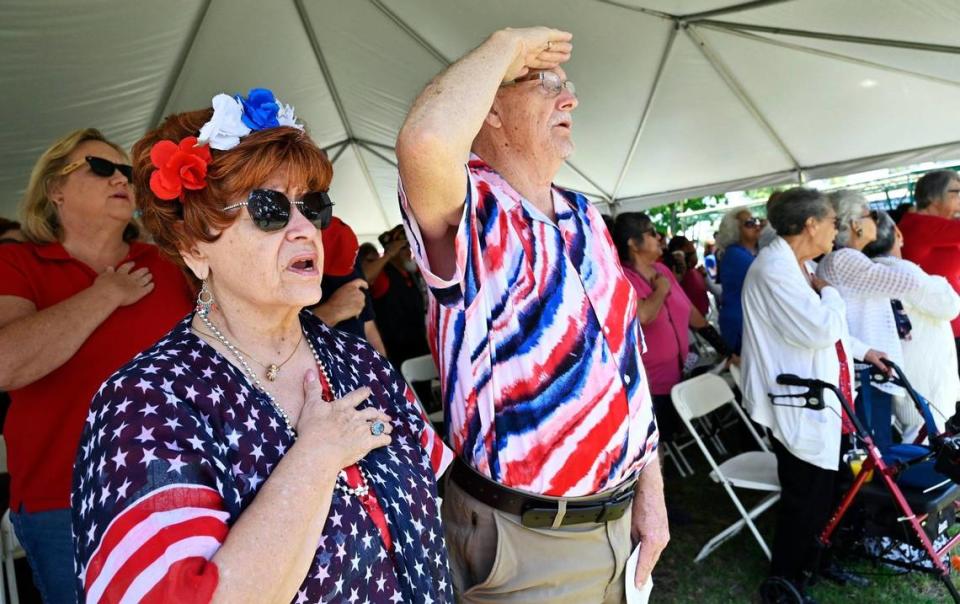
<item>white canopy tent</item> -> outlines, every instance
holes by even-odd
[[[925,161],[960,158],[960,3],[956,0],[647,0],[259,0],[4,0],[0,7],[0,79],[4,84],[5,117],[0,126],[0,215],[12,216],[35,159],[52,140],[72,129],[93,125],[127,147],[168,113],[208,106],[213,94],[268,86],[289,104],[336,163],[332,192],[339,214],[366,240],[399,222],[393,142],[412,100],[433,75],[500,27],[545,24],[574,32],[575,50],[566,72],[576,82],[580,105],[574,114],[577,151],[558,177],[559,184],[583,191],[598,203],[633,210],[688,197]]]

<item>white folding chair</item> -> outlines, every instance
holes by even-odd
[[[415,381],[432,381],[439,378],[439,373],[433,359],[432,355],[429,354],[408,359],[401,364],[400,372],[408,384],[412,384]],[[438,424],[443,423],[443,411],[441,410],[428,414],[428,418],[431,423]]]
[[[4,512],[0,521],[0,551],[7,583],[9,587],[11,604],[19,604],[19,599],[14,560],[26,556],[17,538],[10,519],[10,513],[9,509]],[[7,473],[7,459],[5,439],[0,435],[0,473]],[[5,604],[7,600],[3,581],[0,577],[0,603]]]
[[[678,413],[711,467],[711,478],[721,484],[733,502],[741,518],[708,541],[694,560],[699,563],[724,542],[740,532],[744,526],[748,527],[767,557],[771,557],[770,550],[754,524],[754,519],[778,501],[780,489],[777,473],[776,455],[769,451],[735,400],[733,393],[722,377],[708,373],[689,379],[674,386],[671,392],[672,401]],[[762,450],[738,454],[718,464],[694,426],[693,420],[708,414],[726,405],[732,405]],[[734,488],[740,488],[772,492],[758,504],[748,511],[735,493]]]

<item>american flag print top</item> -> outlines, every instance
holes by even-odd
[[[139,355],[105,382],[91,404],[78,453],[71,497],[78,588],[86,602],[208,602],[216,587],[218,569],[209,561],[293,442],[282,419],[263,393],[253,388],[240,371],[190,330],[191,314],[152,348]],[[309,312],[299,315],[304,330],[324,364],[336,392],[347,392],[362,386],[370,387],[373,395],[360,406],[376,406],[393,418],[392,445],[371,451],[359,462],[385,515],[394,548],[386,552],[379,531],[359,499],[335,490],[316,556],[293,602],[453,602],[453,596],[437,500],[436,479],[454,457],[425,420],[413,393],[398,374],[367,343],[351,335],[329,329]]]
[[[466,168],[468,182],[463,211],[455,241],[456,272],[450,280],[432,273],[422,237],[401,181],[400,204],[411,248],[431,293],[428,326],[432,350],[440,370],[448,443],[472,468],[501,484],[528,492],[558,496],[582,496],[613,488],[635,476],[654,455],[659,436],[641,356],[643,341],[637,314],[637,297],[624,273],[601,216],[583,195],[553,187],[555,223],[526,200],[483,160],[473,154]]]

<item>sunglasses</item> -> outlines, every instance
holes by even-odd
[[[263,231],[272,232],[285,228],[289,223],[291,216],[291,205],[297,205],[301,213],[318,229],[323,229],[330,225],[334,203],[330,200],[327,191],[316,191],[305,193],[301,200],[291,202],[284,194],[278,191],[267,189],[255,189],[250,192],[247,201],[238,203],[225,207],[224,212],[246,206],[251,218],[256,226]]]
[[[763,222],[760,218],[752,217],[751,218],[744,220],[742,224],[744,227],[751,228],[757,228],[763,226]]]
[[[117,170],[126,178],[128,182],[132,180],[132,166],[127,164],[117,164],[106,159],[94,156],[86,156],[83,160],[77,161],[69,164],[61,170],[61,175],[66,175],[76,170],[85,164],[89,165],[92,173],[98,176],[106,178],[112,177]]]
[[[537,81],[542,89],[551,97],[557,96],[565,89],[569,91],[572,95],[576,96],[576,91],[574,83],[569,80],[561,80],[560,76],[556,73],[551,71],[542,71],[530,74],[502,84],[501,87],[513,86],[524,82],[533,81]]]

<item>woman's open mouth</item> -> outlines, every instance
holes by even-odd
[[[318,276],[319,272],[317,264],[317,257],[314,255],[303,255],[292,258],[286,269],[297,274],[307,276]]]

